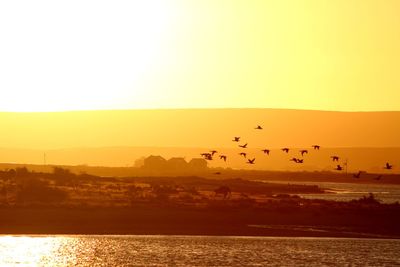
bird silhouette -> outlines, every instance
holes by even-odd
[[[356,174],[353,174],[353,177],[356,178],[360,178],[360,177],[362,173],[362,171],[360,171]]]
[[[391,165],[387,162],[384,168],[385,169],[389,170],[393,168],[393,165]]]
[[[303,156],[305,156],[303,155],[308,153],[308,150],[300,150],[301,155]]]
[[[312,148],[313,146],[314,150],[319,150],[320,148],[320,146],[318,145],[313,145]]]
[[[206,160],[213,160],[212,155],[211,153],[201,153],[200,155]]]
[[[333,161],[337,161],[338,162],[339,161],[339,157],[337,156],[331,156],[331,157]]]
[[[260,151],[265,152],[263,153],[269,155],[270,151],[269,149],[264,149]]]
[[[304,160],[302,159],[297,159],[297,162],[295,163],[303,163]]]
[[[240,137],[233,137],[235,138],[231,141],[235,142],[239,142],[240,141]]]
[[[226,155],[225,155],[220,155],[220,159],[223,159],[226,163],[227,157]]]
[[[213,155],[219,151],[213,150],[211,151],[210,151],[212,156],[215,156]]]
[[[338,166],[334,169],[336,170],[341,171],[343,170],[343,167],[340,165],[336,165]]]
[[[282,151],[288,153],[289,152],[289,148],[282,148]]]
[[[243,152],[239,153],[239,155],[244,156],[242,157],[246,158],[247,154]]]
[[[255,160],[255,158],[251,159],[248,159],[247,163],[250,164],[254,164]]]
[[[298,159],[296,158],[292,158],[288,161],[293,161],[297,163],[298,161]]]
[[[247,148],[248,143],[247,143],[243,145],[239,145],[239,147],[243,148]]]
[[[253,129],[261,130],[264,129],[259,125],[256,125],[258,126]]]
[[[380,175],[374,178],[376,180],[380,180],[382,177],[382,175]]]

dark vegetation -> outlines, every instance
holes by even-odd
[[[301,185],[268,183],[244,180],[239,178],[233,179],[208,179],[194,176],[184,177],[102,177],[85,174],[74,174],[70,170],[55,166],[52,173],[46,173],[29,171],[26,167],[7,170],[0,172],[0,204],[10,206],[41,204],[65,206],[129,206],[136,202],[156,202],[160,200],[186,205],[190,203],[198,205],[207,205],[211,202],[221,200],[221,196],[216,195],[214,191],[221,186],[228,186],[232,193],[229,200],[235,201],[252,198],[260,203],[277,194],[316,193],[324,193],[323,189],[313,185]]]
[[[116,234],[212,234],[247,235],[299,235],[400,237],[400,203],[382,204],[371,194],[360,199],[347,202],[340,202],[301,198],[295,194],[323,193],[324,189],[317,186],[282,184],[258,182],[241,179],[208,179],[194,176],[166,177],[101,177],[83,173],[76,174],[67,169],[55,167],[52,173],[33,172],[25,168],[19,168],[0,171],[0,233],[40,233],[97,234],[101,233]],[[217,194],[221,188],[230,189],[226,194]]]
[[[245,180],[274,181],[285,181],[289,182],[294,181],[327,182],[354,183],[385,184],[400,184],[400,174],[386,172],[382,169],[382,173],[373,173],[363,172],[360,178],[355,178],[353,173],[348,173],[333,171],[278,171],[256,170],[236,170],[228,168],[212,168],[201,166],[194,168],[172,168],[154,170],[141,167],[114,167],[94,166],[78,165],[76,166],[60,166],[60,168],[75,174],[79,174],[86,173],[94,176],[119,177],[162,177],[166,176],[173,177],[182,177],[195,176],[214,179],[230,179],[233,177],[239,177]],[[27,168],[38,173],[53,173],[56,166],[48,165],[32,165],[12,164],[0,163],[0,169],[8,169]],[[375,179],[380,176],[380,179]]]

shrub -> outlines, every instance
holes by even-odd
[[[17,202],[61,202],[67,199],[68,195],[66,192],[56,188],[50,187],[48,183],[38,179],[30,179],[21,184],[17,191]]]

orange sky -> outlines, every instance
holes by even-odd
[[[249,148],[309,147],[316,143],[326,147],[400,147],[400,112],[360,113],[327,112],[309,111],[254,109],[243,110],[239,109],[221,109],[217,110],[153,110],[113,111],[92,111],[41,113],[0,113],[0,118],[2,129],[0,133],[0,148],[51,149],[93,147],[139,146],[162,147],[233,148],[237,148],[237,144],[231,141],[234,136],[242,136],[242,142],[249,142]],[[258,124],[262,124],[265,129],[261,131],[253,129]]]
[[[245,107],[290,108],[331,110],[400,110],[400,0],[360,0],[252,1],[242,0],[220,1],[211,0],[81,1],[1,1],[0,6],[0,111],[25,111],[101,109]]]

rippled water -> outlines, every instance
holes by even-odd
[[[347,201],[360,198],[364,196],[368,196],[372,192],[378,200],[379,199],[382,203],[393,203],[397,201],[400,202],[400,185],[384,184],[372,184],[350,183],[319,182],[290,182],[290,184],[313,185],[317,185],[323,188],[327,188],[332,189],[333,194],[298,194],[301,196],[306,198],[315,199],[322,199],[340,201]],[[279,183],[287,183],[289,182],[281,181]],[[277,181],[269,181],[273,182],[277,183]]]
[[[364,239],[314,238],[241,237],[180,236],[0,236],[0,266],[266,266],[393,266],[400,265],[400,240]]]

